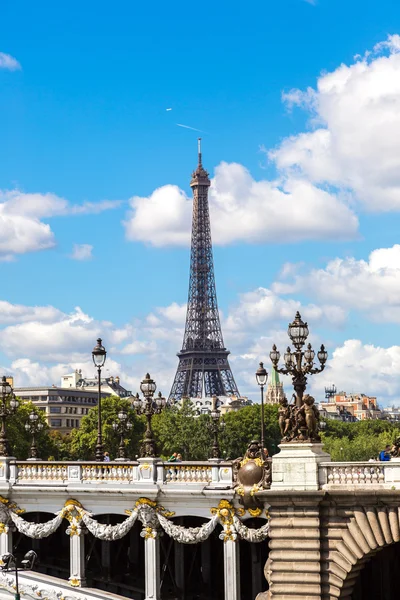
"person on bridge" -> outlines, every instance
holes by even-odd
[[[390,461],[391,457],[390,453],[391,447],[390,445],[386,445],[385,449],[380,452],[379,455],[379,460],[382,461]]]

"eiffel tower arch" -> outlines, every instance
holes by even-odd
[[[219,316],[214,271],[208,198],[210,182],[208,172],[203,168],[200,142],[199,138],[198,157],[198,166],[192,175],[191,184],[193,192],[193,206],[189,287],[186,322],[182,348],[178,355],[179,363],[170,394],[171,399],[179,400],[183,397],[199,398],[207,396],[240,396],[228,360],[229,352],[224,345]]]

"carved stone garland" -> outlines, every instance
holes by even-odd
[[[70,522],[66,532],[70,536],[80,536],[87,528],[96,538],[107,541],[112,541],[120,539],[128,533],[138,518],[144,527],[140,535],[146,539],[156,537],[161,534],[160,527],[172,538],[180,543],[190,544],[201,543],[209,537],[219,522],[223,526],[223,531],[219,537],[224,541],[240,538],[250,542],[261,542],[268,536],[269,526],[268,522],[259,529],[253,529],[246,527],[238,517],[244,515],[246,511],[242,508],[236,509],[228,500],[220,500],[218,507],[211,509],[212,519],[198,528],[187,528],[175,524],[168,519],[176,513],[167,511],[155,502],[145,498],[140,498],[136,501],[134,509],[130,511],[126,511],[128,518],[120,524],[112,525],[103,524],[93,519],[92,514],[85,510],[80,503],[72,499],[67,500],[62,510],[52,519],[46,523],[34,523],[24,520],[18,513],[25,512],[6,499],[0,497],[0,531],[7,531],[10,520],[18,531],[31,538],[38,539],[47,537],[56,531],[65,517]],[[261,516],[261,509],[249,510],[251,516]]]

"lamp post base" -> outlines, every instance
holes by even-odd
[[[278,445],[281,451],[272,458],[272,480],[271,489],[280,490],[278,489],[291,490],[313,491],[319,489],[319,463],[324,462],[330,462],[331,458],[329,454],[323,451],[323,443],[318,443],[297,442],[295,443],[286,443]]]

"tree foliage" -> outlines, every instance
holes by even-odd
[[[133,426],[131,430],[128,432],[125,441],[126,453],[129,458],[134,459],[138,452],[139,442],[143,434],[144,428],[144,422],[142,418],[138,418],[135,412],[128,401],[115,396],[110,396],[101,400],[102,425],[103,443],[104,451],[108,451],[112,460],[118,456],[118,448],[120,439],[113,429],[112,424],[118,420],[117,416],[119,411],[122,409],[126,411],[129,419]],[[74,429],[69,436],[69,443],[65,450],[68,453],[71,460],[77,460],[79,459],[90,460],[94,459],[97,438],[98,418],[98,412],[97,407],[93,407],[89,411],[87,415],[81,419],[81,423],[79,429]]]
[[[13,456],[19,459],[27,459],[32,437],[25,431],[25,424],[32,409],[36,412],[45,427],[37,437],[39,456],[45,460],[90,460],[94,458],[97,435],[97,407],[91,408],[87,416],[82,418],[80,429],[75,429],[68,435],[50,430],[46,423],[44,413],[36,408],[31,402],[21,404],[16,414],[7,418],[7,434]],[[154,415],[152,422],[159,455],[166,459],[174,452],[181,453],[184,460],[205,460],[210,457],[213,440],[210,416],[198,415],[188,399],[180,407],[165,408],[160,415]],[[330,453],[333,461],[365,461],[376,457],[381,450],[400,436],[400,425],[379,420],[348,423],[327,419],[327,426],[322,436],[325,450]],[[251,439],[260,439],[260,428],[261,408],[258,403],[226,414],[222,418],[225,424],[219,436],[222,457],[233,459],[243,455]],[[119,436],[114,432],[112,425],[121,409],[126,410],[133,427],[127,434],[125,441],[127,456],[132,459],[138,455],[145,428],[145,417],[138,417],[127,400],[112,396],[102,400],[103,443],[112,460],[118,456]],[[280,441],[277,406],[265,405],[265,442],[270,455],[277,454]]]
[[[324,449],[330,454],[333,461],[366,461],[372,458],[377,458],[378,454],[388,444],[392,444],[396,437],[400,436],[400,430],[398,425],[382,420],[369,420],[352,423],[340,422],[331,420],[327,420],[327,427],[323,435]]]
[[[44,413],[36,408],[32,402],[21,403],[16,413],[7,418],[6,425],[7,436],[10,446],[11,454],[18,459],[22,460],[28,457],[31,444],[31,435],[26,431],[25,426],[29,419],[29,414],[33,411],[39,416],[39,420],[43,425],[43,429],[36,437],[38,451],[41,458],[46,459],[54,453],[54,448],[52,440],[49,434],[49,428],[46,422]]]

